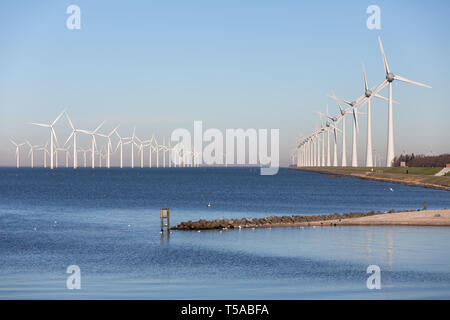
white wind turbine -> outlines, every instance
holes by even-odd
[[[140,157],[140,168],[143,168],[144,164],[144,142],[136,136],[135,137],[135,141],[133,141],[133,145],[134,143],[138,149],[138,150]],[[136,143],[136,141],[138,142],[140,143]]]
[[[47,166],[47,155],[49,155],[49,153],[47,149],[48,143],[47,141],[45,144],[45,145],[37,149],[39,151],[43,151],[43,162],[44,160],[43,165],[45,169]]]
[[[90,151],[89,149],[78,149],[78,152],[82,152],[83,154],[84,164],[84,168],[86,168],[87,164],[87,160],[86,153]]]
[[[342,120],[344,119],[344,116],[341,112],[338,116],[334,116],[332,117],[328,115],[326,115],[327,118],[332,121],[331,123],[327,122],[328,131],[329,130],[333,129],[333,134],[334,140],[333,138],[334,143],[333,150],[333,166],[336,167],[338,166],[338,159],[337,154],[338,156],[337,139],[337,131],[343,132],[341,130],[337,128],[337,124]]]
[[[103,125],[105,122],[104,120],[96,129],[92,131],[86,130],[78,130],[79,132],[87,134],[91,136],[91,168],[94,169],[95,167],[95,148],[96,144],[95,135],[98,135],[97,132]]]
[[[55,148],[55,156],[56,160],[55,163],[55,167],[58,168],[59,162],[59,152],[63,152],[65,154],[66,160],[66,167],[68,167],[68,158],[69,148],[60,147],[56,147],[58,148]]]
[[[15,156],[16,154],[16,168],[19,168],[20,166],[20,146],[22,146],[26,143],[25,142],[21,143],[17,143],[11,139],[10,138],[11,143],[16,147]]]
[[[28,156],[30,157],[31,163],[31,168],[34,168],[34,151],[35,149],[38,150],[38,148],[43,147],[39,145],[31,145],[31,143],[27,140],[26,142],[28,145],[30,149]]]
[[[395,155],[394,148],[393,108],[392,107],[393,103],[392,86],[392,81],[396,80],[428,88],[431,88],[431,86],[418,82],[410,80],[400,76],[393,74],[390,70],[387,61],[382,43],[380,37],[378,37],[380,48],[382,55],[386,78],[376,91],[377,92],[383,88],[387,85],[389,85],[389,93],[388,100],[389,98],[388,107],[388,136],[387,143],[386,166],[391,167]]]
[[[143,152],[145,147],[149,147],[149,168],[152,168],[152,152],[155,151],[155,147],[153,146],[154,136],[153,134],[152,137],[148,140],[142,142],[143,144]]]
[[[158,143],[156,138],[154,138],[155,145],[156,157],[156,168],[159,168],[159,155],[160,145]]]
[[[371,117],[371,100],[374,96],[384,100],[389,101],[388,99],[376,93],[384,87],[381,86],[374,91],[370,90],[368,86],[367,79],[364,66],[364,62],[362,62],[362,67],[364,82],[365,98],[366,96],[365,102],[367,102],[367,134],[366,157],[366,167],[373,167],[372,144],[372,140]],[[392,102],[397,103],[396,100]]]
[[[131,168],[134,168],[134,153],[135,137],[135,129],[134,127],[133,132],[131,137],[125,137],[124,139],[130,140],[126,142],[123,144],[131,144]]]
[[[347,109],[347,113],[352,113],[353,115],[353,126],[352,147],[352,161],[351,166],[353,167],[357,167],[357,132],[359,132],[358,116],[357,106],[361,103],[363,102],[366,97],[365,94],[360,97],[356,100],[352,102],[350,102],[346,100],[338,98],[333,94],[332,98],[341,101],[350,106],[350,107],[351,108]]]
[[[122,138],[119,134],[117,130],[115,132],[119,140],[116,148],[115,151],[120,147],[120,168],[123,168],[123,149],[124,141],[129,139],[127,138]]]
[[[321,157],[319,160],[320,167],[321,166],[325,166],[325,136],[326,135],[322,134],[321,153]],[[317,115],[318,113],[320,117],[320,124],[322,128],[323,126],[322,117],[325,116],[323,113],[316,111]],[[329,160],[330,153],[329,136],[329,132],[327,129],[328,137],[328,146],[327,150],[328,156],[328,162]],[[326,127],[328,128],[327,124],[329,125],[328,121],[326,121]],[[328,104],[327,106],[327,114],[328,112]]]
[[[66,141],[64,145],[64,146],[68,143],[72,136],[73,136],[73,168],[76,169],[78,165],[77,148],[77,133],[82,132],[81,130],[76,130],[69,116],[66,111],[66,117],[72,129],[72,131],[70,135]]]
[[[56,134],[54,130],[54,126],[66,110],[64,109],[58,116],[51,124],[31,123],[31,124],[39,126],[44,127],[50,128],[50,169],[53,169],[54,167],[53,157],[54,153],[54,143],[53,139],[55,139],[56,143],[58,143],[57,140]]]
[[[333,92],[331,97],[335,100],[340,112],[340,116],[336,118],[335,124],[338,121],[342,121],[342,149],[341,160],[341,164],[342,168],[347,166],[346,153],[346,132],[345,127],[346,129],[345,122],[345,116],[348,112],[349,113],[348,109],[344,110],[339,103],[337,98],[336,97]]]
[[[107,145],[106,162],[107,160],[106,166],[109,170],[110,166],[110,155],[112,150],[111,137],[116,131],[117,130],[119,126],[117,126],[108,134],[98,134],[99,136],[107,138]]]

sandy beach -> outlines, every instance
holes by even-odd
[[[389,225],[406,226],[450,226],[450,209],[444,209],[442,210],[428,210],[416,211],[400,212],[377,215],[367,217],[344,219],[331,221],[327,221],[327,223],[335,223],[336,225],[371,226]]]
[[[441,210],[431,210],[413,211],[390,213],[357,218],[342,219],[325,221],[320,221],[303,224],[304,225],[356,225],[370,225],[374,226],[381,225],[414,226],[450,226],[450,209],[443,209]]]

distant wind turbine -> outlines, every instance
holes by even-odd
[[[16,147],[15,156],[16,154],[16,168],[19,168],[20,166],[20,146],[22,146],[26,143],[17,143],[11,139],[10,138],[11,143]]]
[[[111,140],[111,136],[115,133],[119,126],[117,126],[108,134],[97,134],[100,136],[107,138],[107,150],[106,157],[107,163],[106,165],[109,170],[110,166],[110,156],[112,148]]]
[[[27,140],[26,142],[28,145],[30,149],[28,156],[30,157],[31,163],[31,168],[34,168],[34,151],[35,149],[38,150],[38,148],[43,147],[39,145],[31,145],[31,143]]]
[[[97,135],[97,131],[102,127],[105,122],[104,120],[96,129],[92,131],[86,130],[77,130],[80,132],[87,134],[91,136],[91,166],[93,170],[95,167],[95,148],[96,144],[95,135]]]
[[[44,127],[50,128],[50,169],[53,169],[54,167],[53,157],[54,153],[54,140],[52,139],[55,139],[56,143],[58,143],[55,131],[54,130],[54,126],[60,118],[66,111],[65,108],[51,124],[31,123],[31,124],[39,126]]]

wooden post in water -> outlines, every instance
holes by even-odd
[[[167,225],[167,231],[170,232],[170,212],[169,208],[162,208],[160,209],[161,227],[161,233],[162,231],[163,233],[165,224],[164,225],[164,220],[165,218],[167,222],[166,227]]]

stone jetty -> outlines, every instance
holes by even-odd
[[[378,212],[373,211],[369,212],[357,212],[342,214],[336,214],[306,216],[302,215],[292,216],[272,216],[264,218],[253,218],[249,219],[245,218],[239,219],[229,219],[207,220],[190,221],[184,222],[172,227],[171,230],[191,230],[195,231],[200,230],[215,230],[245,228],[268,228],[278,226],[286,226],[307,225],[312,224],[316,225],[320,224],[327,225],[335,225],[335,221],[340,221],[344,219],[357,218],[383,214],[383,212],[377,211]],[[391,210],[387,213],[392,213],[395,211]]]

